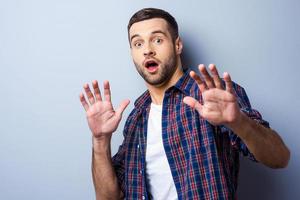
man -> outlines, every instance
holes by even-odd
[[[258,161],[272,168],[282,168],[287,166],[290,156],[290,152],[276,132],[270,128],[268,122],[264,121],[256,110],[252,109],[244,89],[231,81],[230,74],[224,73],[221,80],[215,65],[209,65],[210,74],[204,65],[198,65],[202,78],[194,72],[183,72],[180,57],[183,45],[178,33],[178,27],[174,18],[168,13],[159,9],[147,8],[139,11],[133,15],[129,22],[128,33],[132,57],[137,70],[145,81],[148,90],[136,100],[135,107],[127,119],[124,130],[124,140],[115,156],[111,158],[110,142],[112,134],[117,128],[123,112],[130,101],[125,99],[115,111],[112,105],[110,89],[108,80],[104,82],[104,99],[101,95],[97,81],[93,81],[94,94],[90,89],[88,84],[83,85],[88,100],[80,93],[80,100],[86,111],[88,123],[93,135],[93,149],[92,168],[93,178],[97,199],[236,199],[237,182],[239,165],[239,151],[253,160]]]

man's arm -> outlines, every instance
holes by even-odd
[[[283,168],[287,166],[290,158],[290,152],[280,137],[275,131],[270,128],[265,127],[254,120],[251,119],[243,113],[241,112],[238,118],[233,122],[227,125],[229,128],[241,138],[248,148],[253,154],[258,161],[272,168]]]
[[[95,189],[96,195],[96,199],[121,199],[123,198],[123,194],[120,189],[115,171],[113,167],[111,158],[110,137],[107,142],[101,141],[97,141],[97,139],[93,137],[93,143],[92,166],[92,171],[93,181]]]
[[[82,92],[80,95],[80,100],[86,112],[88,124],[93,136],[92,171],[94,187],[95,187],[96,197],[97,200],[110,199],[120,199],[123,195],[121,191],[119,186],[117,177],[112,164],[111,154],[111,150],[110,146],[112,133],[116,131],[122,116],[123,112],[128,105],[130,100],[124,100],[121,104],[118,109],[114,110],[111,100],[111,94],[108,80],[104,82],[104,100],[102,98],[99,87],[97,81],[93,81],[93,85],[94,93],[92,93],[90,89],[88,84],[84,84],[84,88],[88,101],[87,101]]]
[[[192,97],[185,97],[184,102],[198,111],[202,117],[209,121],[211,124],[218,125],[224,125],[231,129],[236,134],[240,137],[257,160],[272,168],[282,168],[287,166],[290,158],[290,152],[278,134],[274,130],[267,128],[246,116],[240,109],[234,91],[231,79],[228,73],[224,73],[224,78],[226,89],[224,89],[216,67],[212,63],[209,67],[213,76],[211,78],[204,65],[199,65],[199,70],[204,78],[204,82],[194,71],[190,72],[191,77],[195,79],[202,94],[203,100],[203,104],[202,104]]]

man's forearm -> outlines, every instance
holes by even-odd
[[[101,141],[101,142],[93,140],[93,144],[92,167],[92,172],[94,185],[96,194],[96,198],[97,200],[110,199],[120,199],[122,195],[118,182],[116,174],[112,165],[110,145],[110,140],[105,142]]]
[[[237,121],[229,126],[243,141],[258,161],[272,168],[281,168],[286,167],[289,161],[290,156],[290,152],[278,134],[274,130],[267,128],[246,116],[243,112]]]

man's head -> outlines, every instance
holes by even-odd
[[[150,19],[156,18],[160,18],[165,20],[168,24],[168,29],[172,37],[173,41],[174,42],[177,38],[179,36],[178,31],[178,25],[174,17],[167,12],[163,10],[155,8],[144,8],[135,13],[131,18],[128,24],[127,28],[128,32],[128,36],[130,35],[129,32],[130,29],[133,24],[138,22]],[[130,41],[130,36],[129,39]]]
[[[158,86],[165,84],[172,78],[172,76],[181,64],[180,60],[180,56],[182,49],[182,44],[178,34],[178,26],[176,20],[167,12],[159,9],[151,8],[147,8],[139,11],[133,15],[128,24],[128,36],[130,44],[131,52],[135,65],[139,73],[148,84]]]

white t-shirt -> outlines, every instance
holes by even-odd
[[[151,107],[148,120],[147,135],[146,161],[146,177],[149,190],[150,194],[152,195],[152,199],[157,200],[166,200],[164,199],[173,200],[178,199],[176,189],[171,172],[170,168],[163,145],[162,136],[162,105],[156,105],[151,102]]]

